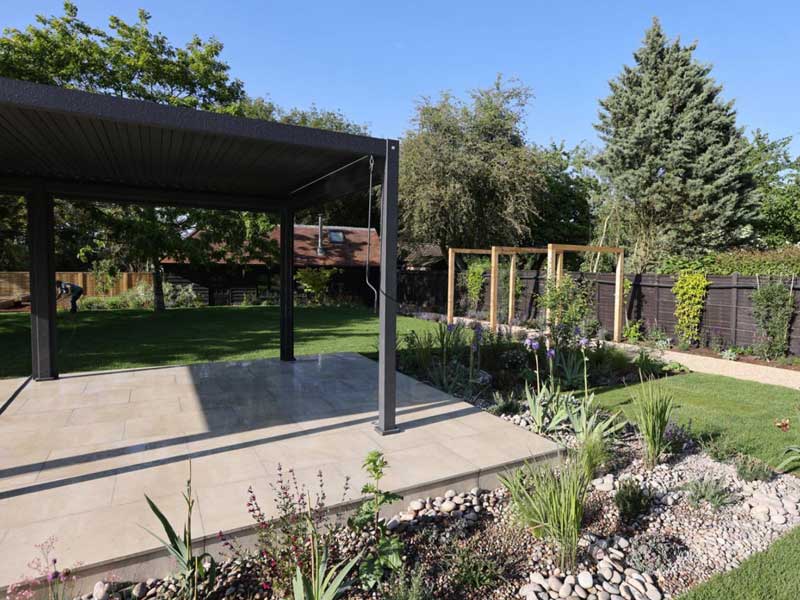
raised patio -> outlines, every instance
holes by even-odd
[[[191,461],[196,499],[195,533],[213,548],[218,531],[244,535],[252,523],[245,508],[248,486],[253,486],[265,510],[273,510],[270,482],[274,481],[278,464],[294,469],[300,483],[316,488],[318,471],[323,472],[329,505],[340,504],[346,478],[350,477],[349,500],[355,499],[364,480],[360,465],[368,450],[382,449],[391,465],[384,485],[407,496],[440,494],[447,488],[495,487],[497,473],[528,460],[554,460],[560,449],[554,444],[400,373],[397,382],[399,434],[386,436],[375,431],[378,363],[360,355],[342,353],[299,358],[294,362],[262,360],[62,376],[59,380],[27,383],[0,418],[0,556],[0,588],[26,574],[26,564],[36,553],[35,545],[53,534],[60,565],[82,563],[85,576],[112,570],[123,577],[164,575],[169,567],[157,542],[143,527],[159,532],[158,523],[144,501],[144,493],[152,497],[176,525],[185,519],[182,493]]]

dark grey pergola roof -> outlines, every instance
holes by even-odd
[[[254,210],[274,210],[283,206],[302,207],[354,191],[365,191],[369,181],[367,164],[344,170],[305,188],[310,182],[368,155],[375,156],[375,181],[380,183],[388,140],[168,106],[8,79],[0,77],[0,191],[25,193],[32,181],[45,181],[49,190],[58,197],[71,198],[93,196],[107,201],[146,202]]]
[[[380,293],[379,381],[377,429],[383,433],[396,432],[396,375],[395,370],[397,203],[399,145],[397,141],[307,128],[107,96],[0,78],[0,194],[26,195],[30,252],[32,376],[36,379],[57,379],[53,198],[142,203],[221,209],[281,212],[281,360],[294,360],[293,275],[293,223],[295,211],[346,194],[368,190],[370,156],[374,158],[373,183],[381,183],[381,266]]]

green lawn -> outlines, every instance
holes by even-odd
[[[279,355],[279,307],[206,307],[195,309],[175,309],[159,314],[144,310],[86,311],[75,314],[58,312],[58,365],[61,372],[100,370],[160,365],[275,357]],[[296,307],[295,312],[295,350],[297,355],[348,351],[369,353],[377,351],[378,319],[370,310],[358,308]],[[0,377],[23,376],[30,374],[30,336],[29,315],[25,313],[0,313]],[[435,327],[434,323],[406,317],[398,317],[398,333]]]
[[[730,440],[738,450],[761,459],[774,466],[781,462],[781,454],[788,445],[800,443],[800,427],[795,427],[800,401],[800,392],[784,387],[767,385],[719,376],[696,373],[690,373],[666,378],[663,383],[674,395],[677,407],[676,417],[683,423],[691,422],[692,431],[699,434],[705,433],[718,434]],[[598,392],[598,400],[609,409],[623,409],[627,418],[633,419],[633,408],[631,396],[639,385],[627,386]],[[782,432],[773,425],[776,418],[790,418],[794,426],[788,433]]]

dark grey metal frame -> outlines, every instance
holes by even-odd
[[[25,195],[27,203],[30,250],[32,375],[35,380],[57,379],[59,374],[56,359],[56,308],[53,198],[127,202],[221,209],[279,212],[281,224],[280,358],[285,361],[294,361],[293,267],[294,263],[293,224],[295,210],[360,189],[364,179],[354,168],[341,169],[328,176],[323,172],[311,179],[313,183],[281,197],[268,197],[261,194],[222,189],[179,189],[170,181],[149,181],[135,185],[125,181],[99,181],[77,171],[70,172],[68,160],[54,172],[36,153],[45,151],[43,130],[33,133],[17,145],[25,155],[16,170],[5,163],[0,166],[0,193]],[[196,133],[200,141],[204,135],[222,136],[232,141],[244,139],[296,149],[299,158],[310,150],[334,151],[385,159],[376,161],[376,176],[383,179],[381,203],[381,256],[378,420],[375,428],[383,434],[396,432],[396,303],[397,220],[399,153],[399,141],[373,138],[221,115],[93,94],[0,78],[0,135],[6,118],[13,118],[18,111],[34,112],[44,122],[55,117],[89,118],[118,124]],[[78,135],[75,140],[76,147],[83,147],[85,140]]]

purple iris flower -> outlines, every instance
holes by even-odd
[[[448,332],[452,332],[455,328],[455,325],[453,324],[448,324],[447,326],[447,330]]]
[[[588,348],[589,342],[588,338],[584,337],[582,337],[579,342],[580,345],[582,349]]]
[[[555,357],[555,349],[553,348],[551,348],[546,351],[547,358],[551,359]]]

